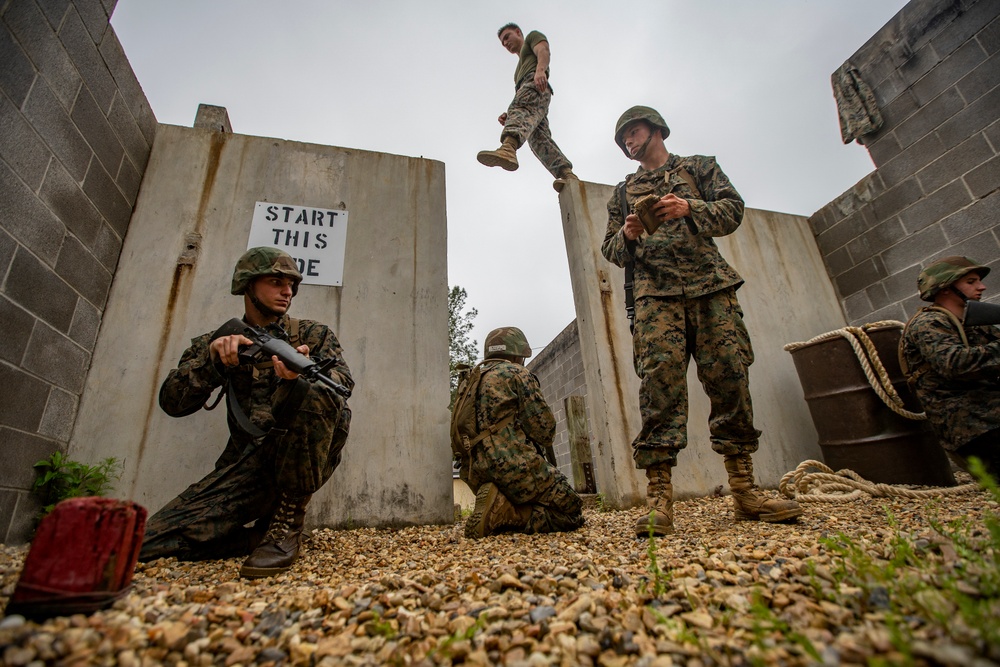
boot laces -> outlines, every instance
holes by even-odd
[[[293,503],[283,497],[271,521],[270,527],[264,540],[276,542],[281,541],[286,535],[290,527],[295,508]]]

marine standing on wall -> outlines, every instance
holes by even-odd
[[[617,122],[614,139],[625,155],[641,165],[620,184],[607,204],[609,219],[602,250],[606,259],[625,269],[634,293],[633,351],[636,371],[640,379],[640,409],[643,427],[632,444],[635,465],[646,472],[649,515],[640,516],[635,525],[636,536],[648,535],[650,521],[656,536],[673,532],[672,468],[676,465],[678,452],[686,446],[688,405],[686,379],[689,360],[694,357],[699,377],[711,403],[710,429],[712,449],[724,457],[737,520],[786,521],[802,514],[796,502],[769,498],[756,489],[751,456],[758,448],[760,433],[754,426],[748,372],[754,356],[735,291],[744,281],[720,254],[712,237],[732,234],[743,220],[744,202],[712,156],[681,157],[668,153],[664,143],[670,130],[658,112],[640,105],[627,110]],[[642,216],[629,211],[637,206]]]
[[[229,441],[211,473],[187,489],[149,519],[140,558],[145,561],[170,555],[186,561],[248,555],[240,570],[241,577],[254,578],[272,576],[288,570],[297,559],[306,509],[312,494],[322,487],[339,463],[352,417],[345,398],[323,383],[312,383],[288,369],[276,356],[266,363],[240,365],[239,349],[252,343],[242,335],[214,337],[210,332],[195,338],[162,384],[158,403],[169,416],[184,417],[204,407],[217,387],[227,394]],[[334,332],[317,321],[291,318],[287,314],[302,278],[291,256],[275,248],[261,247],[248,250],[236,263],[230,293],[243,296],[246,323],[265,330],[269,335],[287,340],[300,353],[334,361],[326,374],[349,391],[355,385]]]
[[[989,268],[962,256],[950,256],[934,262],[918,275],[918,287],[920,298],[933,304],[919,310],[906,325],[900,341],[900,364],[941,445],[959,466],[968,471],[968,456],[979,457],[993,477],[1000,479],[1000,330],[992,325],[969,326],[966,315],[967,304],[972,301],[978,302],[986,288],[982,281],[990,272]]]
[[[544,399],[537,378],[522,365],[532,352],[523,333],[515,326],[493,330],[486,338],[484,360],[465,374],[460,384],[452,413],[451,434],[453,451],[460,461],[460,476],[476,494],[475,508],[465,527],[465,537],[479,538],[505,531],[540,533],[573,530],[583,525],[582,500],[562,473],[544,458],[543,453],[551,445],[555,431],[555,423],[551,410]]]
[[[480,163],[490,167],[499,166],[508,171],[515,171],[518,167],[516,152],[526,141],[534,154],[555,179],[553,186],[560,193],[568,179],[577,179],[572,170],[572,165],[552,139],[547,118],[552,91],[549,81],[550,50],[547,38],[539,31],[530,31],[526,38],[519,27],[512,22],[499,29],[498,36],[503,46],[511,53],[519,57],[515,73],[515,95],[506,112],[500,115],[498,119],[503,128],[501,135],[502,145],[496,150],[479,152],[477,158]]]

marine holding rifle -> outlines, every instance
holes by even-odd
[[[145,561],[166,556],[197,560],[248,555],[239,573],[246,578],[268,577],[287,571],[297,559],[306,509],[312,494],[322,487],[339,463],[352,418],[346,400],[354,383],[335,334],[317,321],[289,318],[288,311],[302,278],[293,258],[276,248],[260,247],[248,250],[236,263],[230,293],[243,296],[247,328],[240,333],[237,320],[213,333],[197,336],[162,384],[159,397],[160,406],[169,416],[184,417],[206,407],[216,389],[226,398],[230,438],[213,471],[186,490],[149,519],[140,558]],[[326,381],[316,382],[317,366],[322,369]],[[247,359],[247,350],[262,352],[257,359]],[[298,354],[322,361],[316,365]]]
[[[755,487],[751,454],[757,450],[761,433],[754,427],[748,371],[754,356],[735,291],[744,281],[720,254],[713,238],[735,232],[744,217],[744,201],[713,158],[704,156],[679,157],[668,152],[664,142],[670,131],[659,112],[641,105],[627,110],[617,122],[614,139],[626,156],[639,162],[639,169],[616,188],[607,205],[609,219],[602,251],[607,260],[626,269],[626,305],[633,323],[634,366],[640,379],[641,430],[632,443],[635,466],[646,471],[649,513],[638,517],[634,533],[664,535],[673,532],[672,473],[679,451],[686,446],[688,405],[686,379],[689,360],[694,357],[699,377],[711,403],[710,433],[713,450],[724,456],[737,520],[787,521],[802,514],[795,501],[768,498]]]
[[[979,303],[986,286],[982,282],[991,269],[963,256],[950,256],[936,261],[921,271],[918,277],[918,289],[921,300],[932,303],[918,310],[905,326],[899,348],[900,364],[940,443],[958,465],[968,471],[968,457],[979,457],[993,477],[1000,479],[1000,329],[996,328],[998,306]]]

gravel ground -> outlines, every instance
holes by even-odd
[[[879,558],[900,530],[931,558],[955,560],[955,552],[931,530],[930,515],[946,521],[965,516],[974,527],[999,508],[983,492],[939,500],[866,499],[837,504],[809,504],[797,525],[733,522],[730,498],[714,497],[676,503],[676,534],[654,542],[629,536],[638,511],[586,511],[586,526],[572,534],[496,536],[477,541],[464,539],[462,524],[386,530],[313,531],[303,557],[289,573],[269,580],[245,581],[238,578],[239,559],[186,564],[167,558],[137,566],[133,591],[108,610],[35,623],[14,615],[0,620],[0,655],[4,664],[247,665],[505,664],[510,665],[733,665],[900,664],[989,665],[1000,659],[1000,647],[986,646],[966,629],[961,641],[919,618],[904,617],[912,633],[901,653],[889,611],[892,588],[867,590],[835,583],[839,557],[820,540],[843,533]],[[0,548],[0,605],[12,594],[26,548]]]

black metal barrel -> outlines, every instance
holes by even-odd
[[[790,350],[818,437],[825,464],[835,470],[850,469],[870,481],[878,483],[938,486],[954,486],[955,481],[949,460],[926,421],[908,419],[891,410],[872,388],[850,343],[841,335],[798,346]],[[920,412],[921,408],[910,391],[898,363],[897,348],[902,329],[892,326],[867,331],[894,388],[903,400],[906,411]]]

